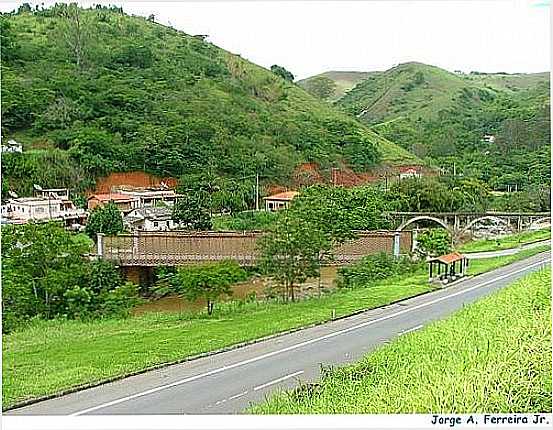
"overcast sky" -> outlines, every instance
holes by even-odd
[[[408,61],[418,61],[439,66],[451,70],[494,72],[537,72],[550,70],[550,0],[394,1],[207,1],[140,1],[78,2],[87,6],[93,3],[107,3],[121,5],[127,13],[146,16],[154,13],[157,21],[192,34],[207,34],[211,42],[265,67],[277,64],[284,66],[298,77],[302,78],[330,70],[384,70],[396,64]],[[0,10],[9,11],[18,7],[22,1],[1,0]],[[32,4],[51,4],[51,1],[30,2]]]

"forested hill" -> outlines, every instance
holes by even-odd
[[[28,190],[34,181],[45,186],[80,186],[107,172],[138,169],[163,176],[176,176],[208,169],[218,175],[238,178],[257,172],[268,181],[285,181],[300,162],[318,162],[323,169],[342,163],[361,171],[380,163],[412,163],[415,157],[376,134],[353,118],[317,99],[289,80],[227,52],[206,41],[204,36],[191,36],[144,18],[126,15],[120,8],[99,6],[87,10],[65,5],[34,12],[22,6],[18,12],[2,15],[2,132],[4,139],[14,138],[24,144],[24,157],[5,156],[3,174],[14,187]]]
[[[383,72],[371,73],[334,104],[353,116],[358,118],[382,136],[392,140],[427,161],[450,170],[455,162],[458,173],[482,179],[495,189],[505,189],[509,187],[523,188],[550,184],[550,118],[549,73],[519,74],[452,73],[440,68],[419,63],[405,63]],[[491,143],[486,135],[494,137]]]

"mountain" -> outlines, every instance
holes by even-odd
[[[98,6],[87,10],[59,3],[51,8],[33,11],[23,4],[17,12],[0,16],[2,51],[2,137],[23,142],[24,154],[5,155],[3,162],[3,183],[22,193],[29,193],[34,182],[47,186],[69,186],[82,190],[94,183],[95,178],[116,171],[141,170],[164,177],[208,171],[223,177],[241,178],[258,172],[265,182],[285,183],[299,164],[310,162],[327,169],[333,166],[345,166],[364,171],[381,163],[410,164],[418,159],[346,114],[309,94],[296,84],[209,43],[203,35],[189,35],[154,22],[154,17],[146,18],[126,15],[121,8]]]
[[[346,71],[329,71],[301,80],[297,81],[297,84],[316,97],[326,100],[333,101],[337,100],[342,97],[345,93],[353,88],[359,83],[371,75],[381,73],[379,72],[368,72]]]
[[[468,74],[450,72],[434,66],[412,62],[399,65],[388,70],[370,75],[333,104],[372,128],[376,132],[425,159],[427,163],[442,167],[452,173],[454,163],[457,172],[486,181],[494,189],[520,188],[550,184],[550,120],[549,73],[526,74],[486,73],[472,72]]]

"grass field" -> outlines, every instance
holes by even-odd
[[[551,249],[550,245],[545,245],[521,251],[513,255],[496,257],[481,259],[471,260],[469,264],[468,274],[477,275],[497,268],[511,263],[537,254]]]
[[[397,413],[518,413],[551,412],[552,392],[551,377],[551,271],[549,269],[531,275],[511,286],[466,308],[447,319],[433,324],[422,330],[405,336],[367,356],[358,363],[334,370],[317,385],[304,386],[293,391],[280,393],[266,403],[253,407],[249,412],[264,414]]]
[[[201,313],[152,313],[120,320],[102,320],[90,322],[72,321],[38,321],[27,329],[3,336],[3,409],[26,400],[56,393],[70,388],[97,383],[149,368],[269,335],[330,320],[333,311],[337,317],[351,314],[357,311],[379,307],[398,300],[431,291],[425,269],[413,275],[382,280],[367,288],[340,290],[322,297],[289,304],[269,303],[229,303],[216,306],[214,315],[210,318]],[[498,258],[487,264],[473,262],[470,267],[472,273],[492,269],[541,251],[532,249],[514,256]]]
[[[540,240],[551,239],[551,228],[519,233],[518,234],[508,235],[495,239],[485,239],[472,241],[463,245],[458,249],[462,252],[477,252],[494,251],[513,248],[528,243]]]

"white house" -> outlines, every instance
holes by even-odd
[[[2,144],[1,147],[1,152],[4,153],[22,153],[23,151],[22,144],[12,139],[8,141],[6,145]]]
[[[45,221],[54,220],[63,221],[66,226],[76,228],[83,225],[87,216],[86,212],[82,209],[76,208],[71,200],[66,199],[37,197],[24,197],[10,199],[2,208],[2,216],[3,222],[13,224],[23,224],[32,221]]]
[[[422,176],[422,172],[420,166],[404,166],[399,168],[399,179],[415,178],[419,178]]]
[[[277,211],[283,209],[287,209],[292,201],[299,193],[296,191],[288,191],[276,194],[264,198],[265,202],[265,207],[266,211]]]
[[[179,224],[171,219],[172,213],[172,209],[168,207],[142,207],[133,210],[124,217],[124,225],[131,231],[166,231],[178,228]]]

